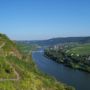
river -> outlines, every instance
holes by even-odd
[[[63,65],[64,64],[59,64],[45,57],[44,58],[44,53],[42,52],[33,52],[32,55],[33,59],[36,64],[38,69],[45,73],[54,77],[59,81],[64,83],[68,85],[70,85],[76,88],[76,90],[90,90],[90,74],[82,71],[76,70],[74,70]]]

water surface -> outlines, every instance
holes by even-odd
[[[54,77],[59,81],[67,84],[70,85],[74,86],[76,89],[77,90],[90,90],[90,74],[82,71],[76,70],[74,70],[63,65],[64,64],[59,64],[45,57],[44,58],[44,53],[42,52],[33,52],[32,55],[33,58],[39,70],[40,70],[45,73]]]

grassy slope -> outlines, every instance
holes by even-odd
[[[2,56],[4,59],[4,60],[0,57],[0,62],[2,66],[3,61],[5,63],[4,65],[7,66],[7,63],[6,64],[5,62],[7,62],[15,69],[19,75],[19,80],[13,81],[9,80],[5,81],[0,81],[0,90],[73,90],[73,88],[65,85],[61,83],[60,83],[48,76],[43,74],[37,70],[35,65],[32,60],[31,54],[26,53],[28,54],[29,55],[24,55],[25,56],[21,59],[18,57],[21,57],[18,50],[16,49],[16,45],[7,38],[3,36],[0,37],[4,38],[4,41],[1,42],[7,42],[7,45],[5,45],[4,49],[0,50],[1,51],[5,52],[3,53]],[[11,51],[13,51],[13,52],[15,55],[16,56],[8,54],[7,55],[7,56],[4,55],[6,51],[8,53],[12,52]],[[9,77],[10,75],[12,76],[8,78],[10,78],[14,75],[12,73],[8,73]],[[10,66],[8,66],[7,69],[10,69]],[[23,52],[25,53],[24,51],[22,52],[21,50],[22,54],[23,57]],[[2,68],[0,67],[1,70],[3,70],[1,69],[5,67],[3,67]],[[28,51],[29,53],[29,49],[28,47]],[[0,73],[1,75],[4,73]],[[22,49],[24,50],[26,49]],[[4,74],[5,76],[5,73]],[[15,76],[15,73],[14,74]]]
[[[7,79],[12,78],[16,78],[16,74],[15,76],[14,71],[13,69],[6,61],[4,57],[0,57],[0,79]]]

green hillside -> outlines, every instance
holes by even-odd
[[[72,48],[69,52],[71,53],[83,55],[90,55],[90,44],[83,44],[78,46],[74,48]]]
[[[23,57],[22,56],[17,49],[17,48],[16,44],[9,39],[6,35],[2,34],[0,34],[0,55],[2,56],[6,56],[10,55],[17,56],[19,58]]]
[[[6,35],[2,34],[0,34],[0,90],[73,90],[75,89],[62,83],[57,82],[56,80],[48,76],[43,74],[36,69],[36,66],[32,60],[31,53],[29,51],[32,49],[28,47],[27,53],[25,55],[25,52],[27,48],[26,49],[24,45],[22,48],[22,51],[21,48],[19,49],[16,49],[20,47],[21,46],[17,47],[17,45],[15,43],[10,40],[9,39]]]

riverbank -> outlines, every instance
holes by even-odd
[[[67,54],[64,50],[58,49],[59,50],[55,49],[57,50],[53,49],[46,49],[44,52],[44,57],[45,55],[48,59],[49,58],[54,61],[58,63],[61,63],[66,66],[75,70],[77,69],[80,70],[90,73],[90,68],[89,63],[90,61],[88,60],[86,60],[86,56],[78,56]]]
[[[90,90],[90,84],[89,86],[90,80],[90,74],[88,73],[83,72],[78,70],[74,70],[70,68],[66,67],[62,64],[59,64],[53,61],[48,58],[44,57],[44,53],[42,52],[34,52],[32,55],[34,61],[37,66],[38,69],[42,72],[48,74],[48,75],[53,77],[59,81],[67,84],[68,85],[72,86],[76,88],[76,90]]]
[[[21,62],[19,61],[18,65],[20,62],[23,67],[24,68],[25,68],[27,69],[23,72],[27,71],[25,78],[26,76],[27,78],[28,79],[31,79],[31,83],[30,84],[30,80],[28,82],[27,88],[30,89],[28,88],[32,88],[32,90],[43,90],[41,89],[48,90],[68,90],[66,89],[71,90],[76,90],[74,88],[63,83],[59,82],[55,79],[51,77],[48,75],[44,74],[37,69],[36,64],[35,64],[31,54],[35,52],[36,52],[38,51],[33,51],[32,47],[31,47],[26,44],[24,44],[20,45],[22,44],[18,45],[20,47],[18,47],[21,52],[24,56],[23,57],[23,62]],[[33,86],[30,87],[30,85],[32,85],[33,83]],[[28,73],[28,77],[27,76]],[[16,61],[15,62],[16,64]]]

